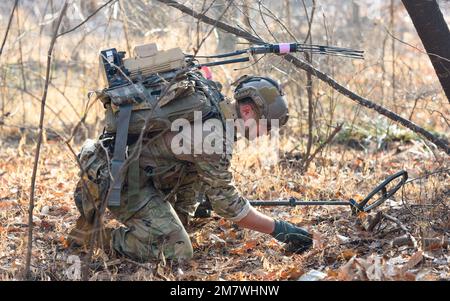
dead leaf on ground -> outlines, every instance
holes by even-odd
[[[352,257],[358,255],[354,252],[356,251],[352,249],[346,249],[341,252],[340,257],[346,260],[348,260],[352,258]]]
[[[53,230],[55,226],[54,223],[46,221],[47,220],[42,220],[40,224],[40,228],[46,231]]]
[[[423,257],[423,252],[420,250],[419,250],[411,256],[408,262],[402,267],[401,272],[404,273],[415,266],[422,261]]]
[[[0,201],[0,210],[4,209],[8,209],[14,206],[15,204],[14,202],[4,201]]]
[[[281,271],[280,276],[281,279],[289,279],[287,280],[297,279],[302,275],[304,274],[304,271],[297,266],[291,266],[290,268],[289,266],[287,270]]]
[[[295,216],[290,218],[289,217],[289,222],[293,223],[294,224],[300,224],[303,220],[303,218],[299,216]]]
[[[366,219],[368,214],[365,212],[358,212],[357,217],[361,222],[364,222]]]
[[[255,240],[251,240],[246,242],[241,246],[241,247],[230,250],[230,253],[233,254],[238,255],[242,255],[255,248],[258,242]]]
[[[384,280],[383,265],[383,260],[381,256],[376,255],[372,255],[366,260],[365,261],[365,273],[369,281],[370,280],[375,281],[379,281]]]
[[[339,272],[335,270],[331,269],[327,271],[327,276],[331,278],[337,278],[339,276]]]
[[[69,243],[65,237],[63,236],[62,235],[59,239],[59,241],[63,246],[63,247],[67,249],[69,247]]]
[[[262,280],[267,281],[272,281],[277,279],[277,272],[273,271],[272,271],[270,272],[269,272],[263,276]]]
[[[321,233],[317,232],[313,232],[313,248],[316,249],[323,249],[325,246],[325,242],[323,237]]]
[[[218,223],[219,226],[221,227],[230,228],[231,226],[231,222],[225,219],[220,219]]]
[[[356,256],[354,256],[345,264],[338,269],[338,279],[341,280],[348,281],[353,280],[354,276],[353,267],[355,263]]]

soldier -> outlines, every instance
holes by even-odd
[[[138,261],[146,261],[152,258],[189,259],[193,257],[193,249],[185,226],[193,215],[201,198],[206,197],[215,213],[234,222],[240,227],[268,234],[285,243],[290,250],[303,251],[312,246],[312,236],[306,230],[284,221],[272,218],[256,210],[245,198],[241,196],[232,184],[232,175],[229,170],[230,154],[187,154],[174,151],[174,140],[180,132],[162,131],[157,134],[144,135],[141,143],[136,142],[138,135],[130,133],[128,137],[128,153],[138,152],[139,158],[130,162],[122,186],[120,207],[109,207],[110,211],[124,226],[107,233],[103,238],[118,253]],[[201,99],[202,106],[191,105],[202,112],[202,121],[218,118],[224,126],[227,120],[241,118],[248,127],[246,137],[260,136],[267,133],[259,120],[277,120],[283,126],[288,120],[288,108],[280,87],[275,81],[269,78],[252,76],[244,76],[235,83],[234,102],[222,96],[216,83],[206,79],[197,72],[192,72],[187,75],[195,85],[195,93],[173,93],[183,100],[172,99],[163,103],[158,109],[176,108],[181,103],[185,105]],[[86,142],[80,154],[80,161],[85,172],[75,191],[75,201],[81,213],[76,226],[69,235],[72,244],[81,245],[88,243],[93,224],[94,216],[100,201],[108,197],[108,189],[110,185],[109,160],[111,153],[107,145],[112,137],[104,134],[98,142]],[[107,110],[107,121],[112,106],[107,99],[104,103]],[[164,116],[186,116],[186,109],[180,110],[183,114],[168,113]],[[129,131],[133,132],[134,122],[139,119],[132,116]],[[106,126],[106,132],[114,132],[113,128]],[[188,145],[195,147],[193,140]],[[136,127],[142,129],[142,123]],[[224,139],[226,146],[230,142]]]

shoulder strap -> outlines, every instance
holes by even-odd
[[[129,123],[131,115],[132,109],[132,104],[121,105],[118,116],[117,125],[117,130],[115,139],[114,152],[111,164],[111,172],[113,179],[113,183],[112,190],[109,197],[108,202],[108,206],[112,207],[116,207],[120,206],[120,196],[122,184],[123,176],[124,172],[122,170],[123,164],[126,158],[126,150],[128,134]]]

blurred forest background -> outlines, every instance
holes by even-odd
[[[70,3],[62,20],[53,49],[45,110],[43,141],[35,185],[31,271],[34,280],[77,280],[83,277],[93,280],[295,280],[299,279],[340,280],[433,280],[450,278],[449,231],[450,168],[447,154],[423,137],[386,117],[351,100],[323,82],[275,55],[257,56],[252,62],[212,67],[214,80],[223,83],[223,93],[232,97],[231,83],[242,74],[269,76],[278,80],[286,92],[290,108],[290,120],[282,131],[280,159],[277,165],[264,164],[265,148],[246,149],[233,155],[234,181],[241,193],[250,199],[269,199],[293,197],[304,199],[360,199],[387,176],[402,169],[407,170],[411,179],[397,195],[379,208],[383,215],[360,214],[352,217],[349,207],[304,207],[263,209],[271,214],[309,228],[315,234],[314,249],[302,255],[284,255],[279,244],[263,235],[240,229],[217,217],[195,220],[189,231],[194,247],[195,257],[189,269],[176,268],[168,263],[153,262],[143,264],[120,258],[110,258],[101,250],[95,250],[88,273],[83,275],[77,269],[84,257],[67,248],[65,237],[77,218],[77,212],[72,197],[79,170],[74,155],[86,138],[96,139],[103,129],[104,110],[100,102],[89,101],[88,92],[104,87],[99,66],[98,51],[113,47],[131,53],[135,45],[155,42],[161,50],[180,46],[186,53],[213,54],[246,48],[249,42],[211,26],[157,0],[104,1],[96,0],[75,0]],[[259,37],[266,42],[300,42],[347,47],[366,51],[364,60],[298,53],[294,55],[334,78],[341,85],[415,123],[447,143],[450,139],[450,105],[408,13],[400,0],[379,1],[359,0],[302,0],[262,1],[191,0],[179,2],[187,7]],[[8,0],[0,2],[0,37],[8,30],[0,59],[0,280],[20,278],[26,264],[30,183],[38,138],[41,101],[45,86],[48,51],[64,0]],[[437,1],[446,22],[450,25],[450,1]],[[118,225],[111,219],[108,223]]]

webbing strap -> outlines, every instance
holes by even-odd
[[[140,198],[139,200],[140,192],[140,178],[139,163],[139,159],[134,159],[136,160],[131,161],[128,168],[128,203],[127,207],[129,212],[135,212],[137,208],[138,209]]]
[[[124,172],[121,170],[126,158],[126,151],[128,132],[130,117],[131,119],[132,105],[130,104],[120,106],[120,110],[118,115],[117,126],[117,130],[115,139],[114,152],[113,157],[111,163],[111,172],[113,179],[113,183],[112,190],[110,196],[108,200],[108,206],[112,207],[116,207],[120,206],[120,197],[123,179]]]

